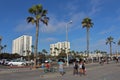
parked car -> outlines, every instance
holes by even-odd
[[[12,66],[25,66],[26,64],[26,62],[25,61],[17,60],[13,60],[7,63],[9,64],[7,65]]]
[[[3,65],[7,65],[9,61],[8,59],[2,59],[1,61],[0,59],[0,64]]]

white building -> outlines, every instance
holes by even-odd
[[[54,44],[50,44],[50,52],[51,56],[58,56],[61,51],[64,50],[65,50],[65,53],[69,52],[70,48],[70,42],[65,42],[67,41],[63,42],[58,42]]]
[[[18,39],[13,40],[12,47],[12,53],[15,54],[16,53],[22,56],[27,56],[28,54],[28,50],[30,55],[31,54],[32,48],[31,49],[32,41],[32,36],[24,35],[17,38]]]

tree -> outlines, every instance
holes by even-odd
[[[47,59],[47,53],[48,53],[46,49],[43,49],[42,52],[46,57]]]
[[[44,22],[42,23],[48,25],[48,22],[49,18],[45,15],[47,14],[47,10],[44,10],[41,4],[37,4],[39,5],[32,6],[29,10],[29,13],[33,15],[29,17],[27,17],[27,22],[30,23],[37,25],[36,26],[36,35],[35,39],[34,52],[34,68],[36,68],[36,60],[38,47],[38,43],[39,29],[39,23],[42,22]]]
[[[5,52],[5,48],[6,50],[7,45],[2,46],[4,47],[4,54]]]
[[[95,56],[99,59],[97,60],[100,61],[100,55],[98,55],[102,53],[101,52],[100,50],[96,50],[94,51],[97,56]]]
[[[32,51],[31,53],[35,52],[34,51],[34,45],[31,45]]]
[[[120,45],[120,39],[117,44],[119,47]],[[117,56],[118,54],[118,48],[117,50]]]
[[[29,50],[24,50],[23,53],[27,53],[27,57],[28,59],[26,60],[30,61],[30,55],[31,51]]]
[[[59,49],[56,47],[53,49],[55,50],[55,54],[56,56],[59,55],[58,51],[59,53]]]
[[[46,49],[43,49],[42,52],[46,55],[48,53]]]
[[[118,44],[120,47],[120,41],[119,39]]]
[[[112,56],[112,43],[116,44],[115,43],[113,40],[114,38],[110,36],[110,38],[109,36],[106,40],[106,45],[109,44],[110,48],[110,56]]]
[[[61,58],[65,58],[66,57],[66,53],[62,52],[56,57]]]
[[[82,22],[82,27],[85,28],[86,28],[87,36],[86,35],[87,45],[87,54],[89,58],[89,32],[90,28],[94,25],[93,24],[91,19],[87,17],[88,18],[84,18]]]

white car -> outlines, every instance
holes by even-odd
[[[27,63],[23,61],[13,60],[9,62],[8,61],[8,65],[13,66],[25,66],[26,64]]]

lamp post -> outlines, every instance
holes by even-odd
[[[69,66],[68,53],[68,25],[72,23],[72,21],[71,21],[67,23],[66,26],[66,38],[67,46],[66,50],[67,58],[67,66]]]
[[[2,37],[0,35],[0,53],[1,55],[1,50],[2,46],[1,44],[2,40]]]

